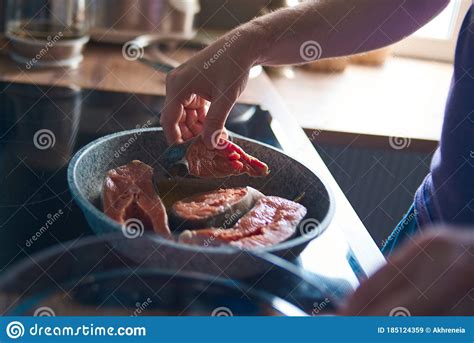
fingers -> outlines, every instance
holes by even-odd
[[[178,124],[180,130],[181,136],[183,141],[186,141],[194,137],[194,136],[190,129],[188,128],[187,123],[187,113],[185,108],[184,111],[184,112],[180,119],[179,123]]]
[[[435,274],[430,276],[424,275],[426,270],[431,268],[422,264],[417,266],[417,277],[406,279],[404,283],[381,296],[379,300],[365,307],[354,313],[345,313],[348,315],[372,316],[403,315],[426,316],[431,315],[451,315],[456,312],[457,304],[462,303],[463,299],[467,296],[470,289],[459,286],[459,280],[466,277],[456,271],[447,271],[444,267],[436,269]],[[422,284],[427,280],[431,287]],[[457,311],[464,311],[463,306]]]
[[[206,146],[210,149],[214,149],[218,142],[214,141],[219,139],[223,132],[225,123],[229,113],[233,106],[235,102],[234,98],[230,99],[225,96],[221,96],[221,97],[212,102],[206,119],[204,123],[203,136],[204,142]]]
[[[183,105],[187,102],[192,102],[193,98],[186,88],[187,87],[180,87],[176,78],[175,71],[168,74],[166,80],[166,97],[164,107],[161,113],[160,122],[165,134],[168,144],[183,143],[183,138],[182,125],[179,124],[183,122],[185,116],[185,109]]]
[[[203,125],[202,121],[200,121],[196,110],[191,109],[191,110],[186,109],[186,124],[187,126],[194,136],[200,135],[203,129]]]
[[[197,100],[191,104],[191,108],[184,106],[183,114],[180,119],[178,124],[181,134],[183,141],[186,141],[202,133],[204,120],[206,119],[207,109],[207,101]],[[192,107],[197,107],[197,103],[198,104],[205,107],[194,109]],[[200,99],[197,96],[196,99]]]
[[[168,74],[166,78],[166,97],[164,107],[161,114],[160,123],[163,128],[168,144],[182,143],[191,132],[185,128],[184,122],[186,117],[185,109],[185,105],[192,105],[198,102],[196,95],[190,90],[191,84],[182,85],[177,74],[177,69]]]
[[[182,133],[179,126],[179,122],[184,115],[184,109],[182,104],[177,100],[171,100],[167,95],[164,107],[162,111],[160,119],[160,123],[163,129],[168,144],[183,143]]]
[[[462,238],[456,238],[456,232],[431,231],[412,239],[394,255],[392,259],[369,279],[364,282],[348,301],[345,307],[340,311],[341,315],[396,315],[397,311],[407,311],[413,315],[440,315],[448,313],[462,313],[466,308],[462,306],[455,308],[470,291],[472,287],[465,276],[471,274],[468,269],[472,264],[472,258],[464,247],[469,241]]]
[[[196,109],[198,120],[200,123],[204,123],[205,120],[208,112],[209,111],[210,103],[207,101],[206,101],[203,107]]]
[[[416,269],[410,268],[410,264],[416,265],[417,251],[413,244],[404,247],[389,260],[387,264],[378,271],[370,278],[364,281],[356,291],[350,298],[342,311],[342,315],[362,315],[386,302],[388,298],[404,285],[407,282],[406,277],[411,277]]]
[[[189,95],[191,96],[172,99],[172,96],[167,96],[163,110],[161,114],[161,118],[160,122],[164,130],[165,136],[169,144],[182,143],[202,133],[203,129],[203,124],[206,118],[209,102],[203,98],[194,94]]]
[[[340,313],[343,315],[360,315],[376,304],[380,302],[386,292],[387,288],[391,288],[396,285],[400,286],[403,282],[403,276],[391,265],[386,265],[373,276],[369,279],[364,281],[350,298]]]
[[[187,79],[187,74],[185,69],[181,68],[179,72],[177,70],[167,75],[166,86],[166,90],[167,94],[164,108],[162,112],[160,121],[169,144],[181,143],[203,133],[204,143],[209,149],[213,149],[218,142],[211,142],[219,139],[223,130],[225,122],[232,107],[241,91],[241,85],[237,86],[228,87],[227,94],[221,94],[218,98],[209,94],[209,90],[216,89],[215,85],[211,84],[205,79],[193,79],[188,83],[183,86],[183,80]],[[208,103],[212,98],[212,104]]]
[[[189,101],[187,101],[183,104],[185,108],[192,109],[199,109],[204,108],[209,106],[209,102],[207,100],[200,96],[194,94],[190,97]]]

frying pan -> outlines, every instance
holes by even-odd
[[[233,134],[232,140],[250,154],[266,162],[271,172],[267,177],[255,178],[246,175],[219,179],[217,186],[225,188],[250,186],[267,195],[273,195],[298,201],[307,208],[307,214],[298,227],[294,236],[288,240],[267,248],[258,249],[257,251],[271,253],[292,261],[299,256],[308,243],[323,233],[330,223],[334,210],[334,202],[331,192],[317,174],[283,152],[270,146]],[[126,232],[126,228],[108,217],[102,212],[100,199],[104,180],[107,171],[137,159],[156,168],[161,168],[159,162],[168,148],[162,128],[148,128],[120,132],[97,139],[78,151],[70,162],[68,170],[68,184],[74,199],[83,212],[91,228],[98,234],[114,232]],[[261,270],[259,264],[237,249],[228,246],[212,247],[201,247],[182,244],[162,238],[156,235],[155,239],[159,242],[161,250],[171,249],[180,252],[173,258],[174,267],[180,269],[185,265],[193,270],[206,273],[210,273],[224,269],[229,277],[239,277],[258,274]],[[123,247],[129,255],[146,253],[127,249],[126,242]]]

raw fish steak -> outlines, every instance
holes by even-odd
[[[188,167],[189,174],[201,178],[220,178],[235,175],[247,174],[256,177],[262,177],[269,175],[269,169],[267,165],[256,158],[248,154],[240,147],[230,141],[222,139],[220,145],[215,149],[209,150],[205,145],[200,135],[192,142],[185,153],[185,157]]]
[[[199,229],[205,227],[223,227],[230,228],[244,215],[254,206],[256,202],[264,196],[262,193],[251,187],[241,187],[239,188],[220,189],[204,193],[194,195],[178,201],[173,204],[170,215],[170,223],[179,230],[180,228],[195,229]]]
[[[144,229],[151,229],[162,236],[169,237],[171,236],[168,224],[168,219],[166,210],[160,198],[156,193],[152,182],[153,168],[138,160],[134,160],[126,165],[108,171],[106,177],[103,188],[103,207],[104,213],[114,220],[122,224],[126,223],[127,220],[138,219],[143,225]]]
[[[191,231],[189,230],[183,232],[179,238],[179,242],[196,245],[221,245],[226,244],[243,249],[247,249],[260,248],[272,246],[282,242],[289,238],[294,234],[299,223],[303,219],[307,212],[306,208],[302,205],[286,199],[274,196],[266,196],[257,201],[254,207],[236,223],[234,227],[229,229],[219,228],[211,228]]]

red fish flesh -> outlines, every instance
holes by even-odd
[[[126,223],[128,219],[136,219],[140,220],[145,229],[151,229],[162,236],[169,237],[171,236],[168,224],[168,217],[164,206],[160,198],[156,193],[152,182],[153,168],[138,160],[134,160],[126,165],[108,171],[106,177],[103,189],[103,201],[104,213],[114,220],[122,224]]]
[[[233,226],[237,221],[241,217],[251,209],[259,199],[263,197],[263,194],[251,187],[239,187],[241,188],[220,189],[191,196],[174,203],[171,209],[170,218],[170,222],[178,229],[184,227],[188,229],[199,229],[205,227],[224,227],[229,228]]]
[[[247,249],[268,247],[280,243],[289,238],[294,234],[299,223],[303,219],[307,212],[306,208],[302,205],[286,199],[274,196],[266,196],[257,201],[253,209],[241,218],[239,220],[234,227],[229,229],[217,228],[213,228],[190,231],[191,230],[184,231],[179,238],[180,242],[189,244],[202,246],[227,244],[233,246],[243,249]]]
[[[230,141],[222,139],[217,148],[212,150],[207,149],[201,137],[197,137],[187,150],[185,157],[188,164],[189,174],[197,177],[206,178],[220,178],[235,175],[247,174],[251,176],[260,177],[265,176],[269,174],[269,169],[267,165],[256,158],[243,151],[243,149]]]

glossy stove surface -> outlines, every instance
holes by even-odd
[[[159,114],[165,97],[71,88],[41,87],[34,85],[0,83],[0,195],[0,245],[0,272],[5,271],[17,261],[43,249],[70,240],[75,240],[92,234],[81,212],[72,200],[67,186],[66,173],[69,160],[77,150],[94,139],[114,132],[141,127],[159,126]],[[342,234],[334,232],[326,234],[326,239],[318,239],[305,250],[300,260],[295,262],[307,269],[319,274],[321,282],[327,282],[338,296],[342,297],[357,284],[357,263],[351,256],[350,249]],[[227,129],[242,135],[281,148],[278,136],[272,129],[274,122],[270,113],[255,105],[237,104],[229,118]],[[309,294],[289,281],[269,282],[279,289],[291,287],[294,299],[305,299],[304,304],[311,304],[325,298],[324,294]],[[334,251],[338,252],[339,260],[333,259]]]

